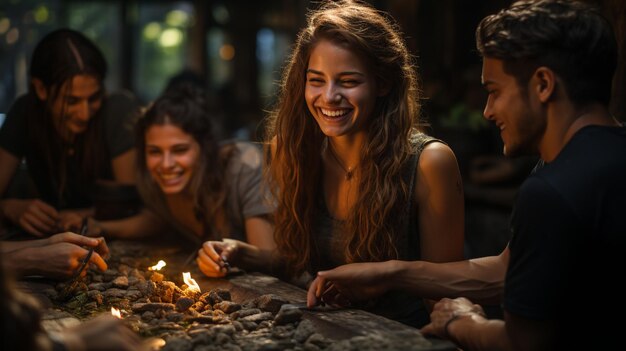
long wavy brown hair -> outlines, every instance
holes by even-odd
[[[278,102],[268,118],[267,145],[273,145],[274,151],[269,159],[267,175],[277,202],[275,239],[289,275],[297,275],[311,268],[318,255],[314,231],[316,220],[320,214],[318,202],[323,170],[321,153],[325,137],[307,107],[304,95],[309,56],[316,44],[323,39],[330,40],[352,50],[364,58],[379,82],[390,87],[388,94],[377,99],[374,115],[368,120],[367,139],[363,146],[357,199],[345,224],[345,257],[347,262],[374,261],[397,258],[398,251],[394,243],[399,234],[400,215],[411,197],[408,182],[402,178],[403,167],[411,154],[415,152],[413,140],[418,133],[419,93],[415,67],[396,23],[387,15],[362,2],[352,1],[329,1],[322,4],[319,9],[308,14],[308,24],[299,34],[282,77]]]

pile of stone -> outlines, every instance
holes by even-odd
[[[144,260],[125,257],[118,262],[109,262],[109,269],[104,273],[91,271],[73,293],[69,301],[58,301],[58,294],[65,288],[65,284],[57,284],[55,291],[48,291],[49,298],[57,299],[57,305],[81,319],[87,319],[95,315],[108,312],[112,306],[120,310],[125,324],[142,336],[161,338],[166,342],[161,350],[188,350],[198,351],[223,350],[317,350],[330,348],[332,342],[316,332],[311,322],[302,318],[302,310],[276,295],[263,295],[248,301],[233,302],[229,290],[216,288],[203,294],[183,284],[179,287],[175,282],[166,280],[163,274],[139,268],[150,266]]]

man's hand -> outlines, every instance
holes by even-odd
[[[385,262],[363,263],[355,263],[343,265],[331,270],[318,272],[317,276],[308,289],[307,300],[307,304],[310,308],[323,302],[327,304],[346,307],[351,303],[369,300],[381,296],[391,289],[389,278],[392,274],[393,270],[393,261]]]
[[[82,260],[87,256],[88,250],[77,245],[65,242],[33,248],[24,249],[19,251],[27,251],[25,260],[28,260],[27,266],[31,268],[29,273],[61,280],[68,279],[74,275],[76,271],[80,268]],[[91,255],[89,264],[93,264],[101,271],[105,271],[108,266],[102,257],[96,251]],[[86,276],[86,270],[82,270],[81,274]]]
[[[3,253],[3,266],[21,276],[32,275],[39,275],[58,280],[64,280],[73,276],[87,255],[89,248],[94,248],[94,252],[90,258],[89,263],[94,265],[103,272],[107,269],[107,265],[103,258],[110,254],[104,238],[91,238],[68,232],[54,235],[49,238],[32,241],[32,245]],[[86,275],[86,269],[81,274]]]
[[[63,242],[70,243],[80,246],[85,246],[90,248],[94,248],[97,253],[104,259],[108,259],[110,255],[110,252],[105,240],[103,237],[90,237],[79,235],[75,233],[69,232],[62,233],[56,234],[47,239],[48,244],[52,244],[59,243]]]
[[[458,298],[454,299],[444,298],[434,305],[430,318],[431,322],[420,330],[424,334],[434,335],[446,339],[450,339],[449,330],[451,323],[460,318],[465,317],[475,316],[479,318],[484,318],[485,314],[481,306],[473,303],[465,298]]]
[[[26,200],[16,199],[8,199],[3,201],[3,206],[2,211],[7,218],[13,223],[19,226],[29,233],[39,237],[42,237],[50,234],[56,230],[59,219],[59,214],[55,208],[48,204],[38,199],[30,199]]]

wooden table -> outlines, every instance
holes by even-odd
[[[429,338],[424,338],[418,330],[395,321],[357,309],[320,310],[303,310],[303,320],[309,320],[315,328],[315,332],[336,343],[344,342],[347,347],[354,349],[421,350],[456,350],[455,346],[450,342]],[[307,291],[273,277],[259,273],[246,273],[234,274],[223,279],[213,279],[202,275],[194,264],[189,267],[181,267],[189,252],[178,249],[170,245],[157,245],[143,242],[114,241],[109,244],[112,255],[130,255],[134,257],[151,257],[155,263],[160,259],[166,260],[167,265],[163,272],[168,279],[178,283],[183,280],[170,277],[189,270],[204,292],[217,288],[229,289],[234,302],[246,301],[265,294],[273,294],[292,303],[305,303]],[[43,313],[43,327],[49,331],[56,331],[80,323],[80,319],[56,308],[55,303],[45,296],[44,291],[51,288],[50,284],[44,281],[28,281],[18,284],[22,289],[36,295],[46,307]]]

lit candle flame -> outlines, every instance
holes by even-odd
[[[183,272],[183,279],[185,283],[188,287],[188,289],[193,290],[199,292],[201,292],[201,290],[199,286],[193,278],[191,278],[190,272]]]
[[[165,266],[166,266],[166,264],[163,260],[159,260],[157,264],[148,268],[148,270],[154,271],[158,271],[159,270]]]
[[[116,317],[120,319],[122,319],[121,313],[120,310],[114,307],[111,307],[111,314]]]

